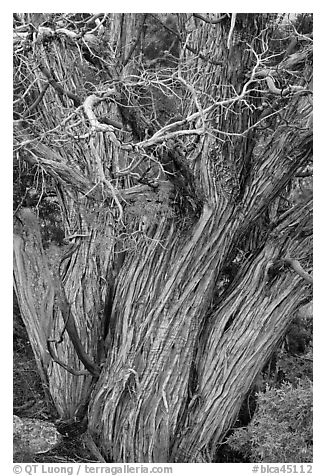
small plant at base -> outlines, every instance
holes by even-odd
[[[280,388],[271,388],[267,386],[266,391],[258,393],[258,407],[252,420],[247,428],[236,429],[227,440],[228,445],[235,451],[239,451],[249,458],[251,462],[279,463],[302,462],[312,462],[312,384],[309,379],[299,380],[297,386],[287,383],[283,383]]]

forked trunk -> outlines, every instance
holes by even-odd
[[[253,381],[282,337],[295,312],[308,297],[303,290],[301,277],[288,273],[284,275],[280,253],[284,246],[297,256],[302,255],[311,238],[299,245],[285,238],[277,243],[272,239],[261,252],[250,257],[235,278],[233,284],[212,308],[215,282],[230,250],[233,233],[241,227],[238,219],[216,220],[211,210],[204,208],[203,214],[186,241],[177,235],[172,225],[165,236],[158,228],[150,246],[131,255],[121,271],[115,292],[111,317],[112,326],[106,341],[108,357],[91,399],[89,415],[91,430],[102,452],[115,462],[208,462],[213,459],[218,443],[237,416],[241,404]],[[306,226],[310,219],[311,202],[305,219],[298,208],[290,218],[293,226]],[[281,224],[278,231],[287,227],[288,221]]]
[[[15,289],[40,372],[62,419],[88,416],[89,430],[105,458],[114,462],[212,462],[219,443],[236,418],[244,396],[285,331],[297,308],[311,295],[310,275],[302,270],[311,268],[311,200],[308,196],[295,205],[280,209],[280,193],[289,194],[289,182],[311,157],[311,92],[307,86],[311,75],[311,46],[288,57],[268,54],[270,15],[244,14],[214,17],[178,15],[178,24],[167,28],[177,38],[179,59],[174,57],[170,71],[148,70],[141,64],[146,15],[109,13],[92,31],[82,35],[77,19],[69,20],[66,28],[39,27],[34,55],[24,59],[17,53],[17,83],[29,81],[38,100],[22,109],[27,118],[35,108],[39,135],[26,120],[16,120],[15,145],[21,158],[49,173],[55,183],[67,244],[63,247],[43,248],[38,223],[30,209],[19,210],[15,224],[14,261]],[[172,118],[172,124],[159,122],[155,100],[169,101],[172,90],[172,101],[180,101],[183,119]],[[227,268],[238,262],[239,272],[227,278]],[[275,82],[284,80],[292,84],[282,91]],[[23,41],[25,32],[19,29],[16,40]],[[57,108],[57,116],[52,118],[53,103]],[[153,98],[151,108],[145,102]],[[295,79],[302,74],[303,82]]]

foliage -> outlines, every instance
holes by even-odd
[[[295,385],[298,379],[305,379],[307,378],[312,381],[313,377],[312,354],[312,317],[297,316],[292,323],[284,340],[283,344],[276,352],[276,360],[277,360],[274,380],[289,382]]]
[[[289,383],[283,383],[280,388],[272,388],[267,386],[265,392],[258,393],[258,407],[252,420],[247,428],[236,429],[226,442],[236,451],[240,451],[253,462],[277,463],[304,462],[312,462],[312,384],[309,379],[299,380],[296,385]]]
[[[261,390],[263,386],[268,385],[277,387],[281,384],[286,382],[295,385],[302,379],[306,379],[313,380],[312,352],[313,338],[312,316],[309,316],[304,306],[302,312],[301,309],[293,320],[284,338],[267,363],[261,374],[261,380],[259,390]]]
[[[285,414],[286,408],[283,400],[290,399],[294,388],[303,400],[307,397],[307,405],[309,400],[312,405],[311,394],[308,400],[306,389],[310,390],[310,384],[313,378],[312,351],[312,308],[310,304],[302,307],[293,320],[284,338],[269,360],[262,371],[257,377],[240,410],[236,424],[236,427],[227,439],[227,444],[221,445],[217,455],[219,462],[235,462],[239,460],[252,461],[257,452],[255,440],[251,428],[255,429],[255,436],[259,432],[263,433],[267,412],[275,422],[275,433],[284,433],[284,422],[288,422],[291,427],[291,419]],[[295,436],[295,440],[299,450],[304,455],[306,451],[306,442]],[[289,396],[279,400],[272,413],[270,400],[277,399],[280,392]],[[275,462],[280,452],[271,449],[271,457],[275,454]],[[310,440],[308,454],[312,454],[312,439]],[[304,425],[308,428],[308,419],[313,416],[311,412]],[[305,428],[301,428],[302,434],[306,432]],[[262,417],[262,408],[264,408],[264,414]],[[265,431],[268,433],[270,426]],[[291,461],[288,459],[281,462]],[[271,447],[276,444],[272,442]],[[286,444],[284,436],[284,446]],[[262,457],[261,461],[265,461]]]
[[[283,377],[284,382],[289,382],[295,384],[298,379],[308,378],[312,381],[312,348],[308,347],[307,353],[300,355],[292,355],[284,351],[284,349],[279,349],[277,357],[277,363],[279,379]]]

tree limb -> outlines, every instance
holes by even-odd
[[[220,66],[224,63],[221,61],[216,61],[207,57],[207,56],[203,55],[202,53],[191,46],[187,44],[185,48],[194,54],[197,55],[203,60],[215,65]],[[166,29],[173,34],[179,39],[180,43],[182,43],[182,38],[180,34],[166,25],[158,18],[155,15],[151,14],[152,17],[157,21]]]
[[[313,278],[309,273],[304,270],[298,260],[288,257],[284,259],[284,262],[290,266],[296,273],[304,279],[307,283],[312,284],[313,284]]]
[[[98,366],[92,362],[90,360],[83,347],[79,337],[75,321],[71,311],[70,306],[67,300],[64,288],[61,280],[57,273],[54,272],[53,275],[55,287],[55,292],[58,302],[59,307],[64,321],[64,326],[62,331],[61,336],[58,342],[62,341],[63,334],[66,330],[72,343],[75,350],[80,360],[88,371],[93,375],[97,377],[99,376],[100,371]],[[54,341],[48,339],[48,342]]]
[[[141,35],[142,31],[143,31],[146,18],[148,14],[144,12],[143,17],[143,18],[141,26],[139,28],[138,32],[137,37],[134,41],[134,42],[129,51],[126,57],[123,62],[123,66],[125,66],[127,64],[131,57],[136,47],[139,42]]]
[[[49,86],[49,83],[46,83],[39,95],[32,105],[27,109],[23,115],[24,119],[25,118],[36,108],[43,98],[45,93],[47,90]]]
[[[49,70],[46,69],[43,65],[39,65],[39,68],[41,71],[46,77],[53,88],[58,92],[60,98],[64,95],[73,100],[75,107],[77,107],[81,105],[81,101],[78,96],[73,93],[70,92],[65,90],[53,77]]]
[[[236,20],[236,13],[232,13],[231,20],[231,24],[228,36],[227,43],[227,47],[229,50],[231,46],[231,42],[234,29]]]
[[[203,16],[203,15],[197,13],[193,13],[192,15],[197,18],[202,20],[207,23],[213,24],[217,24],[219,23],[229,15],[225,14],[218,18],[214,20],[208,18]]]
[[[51,343],[53,342],[57,342],[54,340],[48,339],[47,343],[47,347],[52,360],[63,368],[68,372],[76,376],[83,376],[91,374],[88,370],[84,370],[78,371],[69,366],[60,360],[55,354],[52,348],[51,347]]]

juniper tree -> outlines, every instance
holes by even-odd
[[[14,284],[21,312],[33,349],[39,370],[62,420],[87,418],[88,431],[105,459],[116,462],[212,462],[217,446],[234,421],[247,391],[286,331],[296,310],[311,297],[311,269],[312,201],[309,185],[312,153],[312,50],[311,15],[301,15],[288,20],[286,15],[258,14],[14,14],[14,156],[16,167],[27,167],[34,173],[39,205],[51,186],[53,203],[59,212],[65,240],[63,246],[45,246],[35,207],[22,200],[15,211],[14,250]]]

